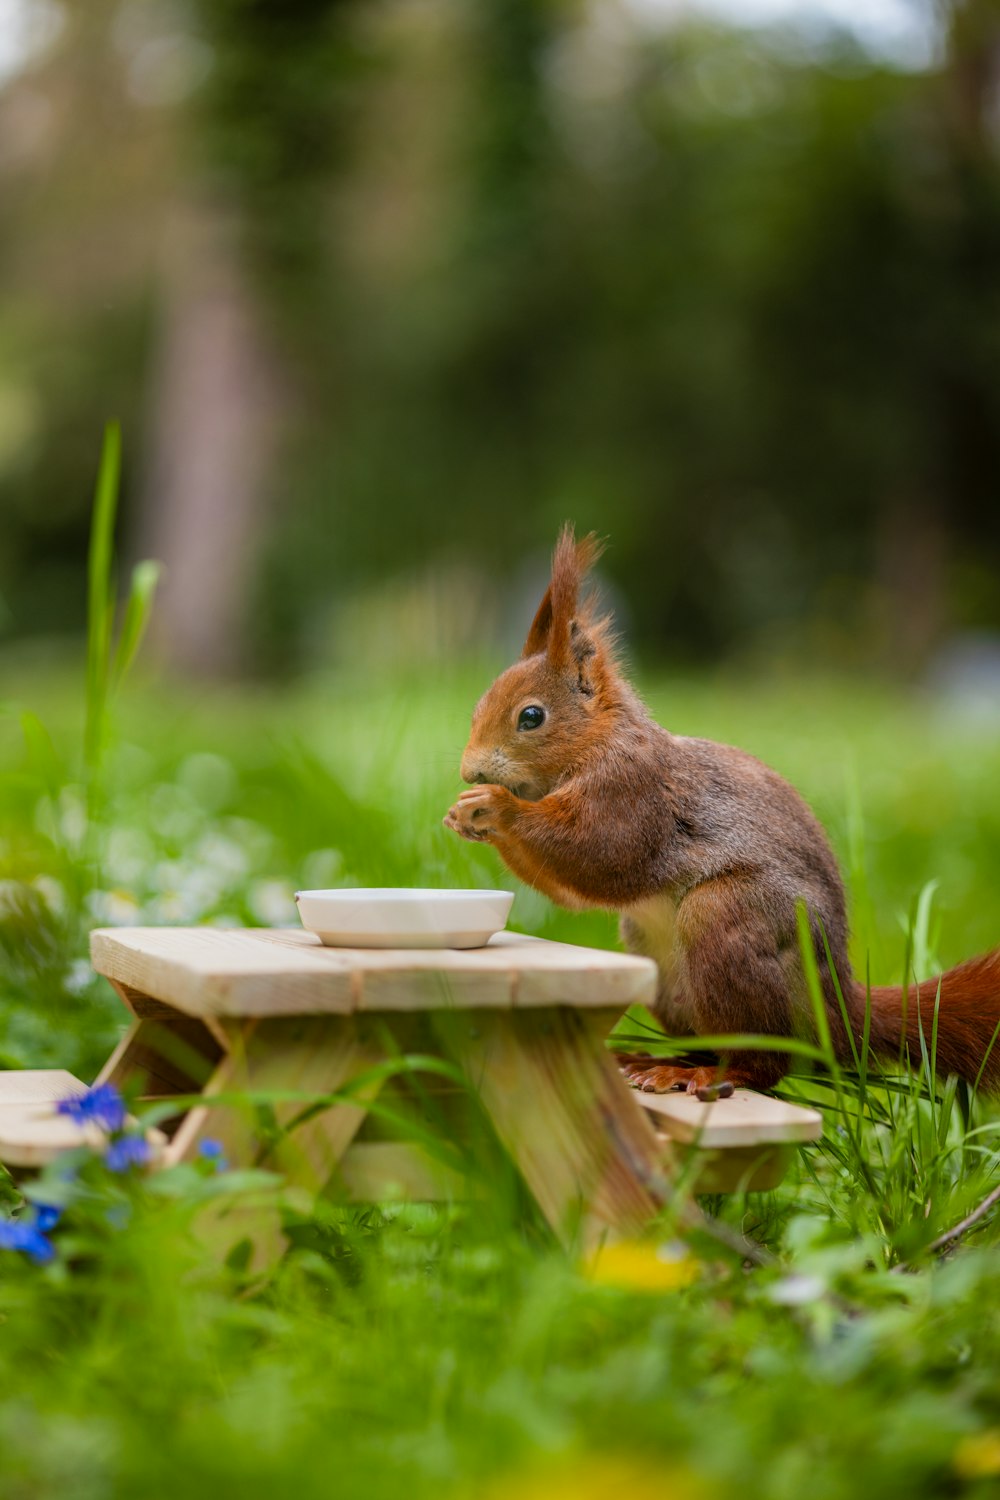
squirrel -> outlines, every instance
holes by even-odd
[[[787,1038],[815,1028],[798,934],[797,907],[805,903],[834,1052],[848,1066],[854,1056],[837,991],[839,986],[855,1044],[859,1048],[870,1002],[870,1047],[879,1056],[921,1055],[921,1033],[929,1049],[937,1004],[936,1067],[992,1090],[1000,1089],[1000,1047],[993,1047],[1000,1019],[1000,949],[967,961],[920,985],[867,987],[852,976],[848,955],[845,893],[836,860],[822,826],[792,785],[753,756],[735,747],[670,733],[655,722],[621,671],[608,617],[598,617],[592,596],[581,601],[581,586],[604,548],[593,533],[578,542],[567,525],[555,545],[550,582],[527,635],[521,658],[499,676],[475,707],[460,774],[469,784],[442,821],[464,839],[492,844],[515,875],[565,907],[615,909],[626,949],[653,958],[659,971],[653,1014],[672,1036],[745,1035]],[[791,1067],[787,1052],[736,1050],[725,1063],[689,1065],[639,1054],[618,1055],[621,1069],[632,1086],[655,1093],[681,1089],[707,1097],[730,1094],[732,1087],[772,1089]]]

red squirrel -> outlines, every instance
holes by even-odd
[[[555,548],[551,577],[518,661],[501,674],[477,704],[461,765],[462,779],[471,784],[445,816],[444,825],[468,840],[491,843],[516,876],[568,908],[602,907],[618,911],[625,947],[654,959],[660,972],[654,1014],[672,1036],[745,1034],[789,1037],[814,1029],[797,932],[797,902],[806,903],[834,1049],[845,1065],[853,1058],[825,946],[840,984],[856,1043],[863,1035],[867,989],[850,974],[844,886],[824,829],[796,791],[778,774],[741,749],[672,734],[654,722],[618,666],[608,618],[598,618],[592,599],[580,600],[581,585],[603,549],[593,534],[578,542],[566,526]],[[1000,1017],[1000,953],[1000,948],[917,986],[871,988],[870,1043],[876,1054],[898,1059],[904,1033],[911,1057],[920,1058],[920,1024],[929,1049],[938,985],[937,1068],[992,1089],[1000,1088],[1000,1045],[991,1047]],[[789,1069],[788,1053],[741,1049],[721,1067],[688,1066],[635,1054],[618,1058],[630,1083],[646,1091],[772,1088]]]

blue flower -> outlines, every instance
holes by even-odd
[[[55,1206],[36,1202],[33,1206],[34,1212],[33,1226],[42,1234],[48,1234],[59,1221],[62,1213],[61,1209]]]
[[[41,1231],[35,1223],[22,1220],[0,1221],[0,1249],[8,1249],[23,1252],[38,1264],[46,1264],[54,1258],[55,1250],[51,1243]]]
[[[105,1163],[112,1172],[122,1173],[133,1167],[145,1166],[151,1160],[151,1147],[144,1137],[137,1135],[124,1135],[112,1142],[105,1153]]]
[[[120,1130],[125,1123],[126,1113],[124,1103],[118,1090],[113,1084],[105,1083],[89,1089],[85,1092],[59,1101],[56,1106],[57,1112],[68,1117],[79,1125],[93,1123],[109,1131]]]
[[[228,1165],[222,1142],[213,1138],[205,1138],[198,1144],[198,1152],[201,1157],[213,1164],[216,1172],[226,1171]]]

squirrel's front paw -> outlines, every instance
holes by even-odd
[[[497,785],[475,786],[460,794],[459,798],[443,819],[444,826],[451,829],[464,838],[477,842],[488,841],[498,835],[509,821],[514,798],[507,788]]]

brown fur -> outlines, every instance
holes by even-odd
[[[852,1054],[823,945],[825,935],[856,1039],[864,1026],[865,992],[850,975],[843,883],[823,829],[794,789],[771,769],[737,748],[672,735],[655,723],[618,669],[609,629],[579,592],[602,548],[592,535],[577,543],[567,526],[557,542],[550,585],[532,623],[521,658],[499,677],[477,705],[461,768],[463,779],[476,784],[448,812],[444,823],[465,838],[491,842],[517,876],[565,906],[616,908],[626,946],[656,959],[661,979],[655,1013],[673,1034],[756,1034],[787,1037],[813,1029],[797,936],[796,902],[807,904],[834,1047],[844,1062]],[[1000,954],[999,950],[951,969],[940,981],[937,1066],[975,1082],[1000,1015]],[[871,1043],[882,1055],[898,1055],[904,1030],[912,1060],[920,1057],[920,1024],[930,1051],[937,980],[911,989],[906,1005],[902,990],[880,987],[871,992]],[[633,1083],[648,1089],[703,1086],[712,1072],[632,1058],[624,1066]],[[762,1050],[735,1053],[726,1079],[755,1087],[772,1087],[788,1068],[787,1055]],[[542,727],[519,731],[518,716],[529,703],[545,709]],[[1000,1087],[1000,1044],[982,1074],[986,1086]]]
[[[883,1054],[899,1053],[904,1016],[907,1047],[912,1060],[921,1058],[921,1034],[929,1057],[934,1047],[935,1012],[937,1008],[936,1067],[938,1074],[954,1073],[974,1083],[982,1070],[982,1086],[995,1093],[1000,1087],[1000,1035],[991,1047],[1000,1017],[1000,949],[965,961],[936,978],[907,987],[873,987],[870,992],[872,1045]],[[862,1019],[866,1002],[866,988],[856,984],[853,997],[855,1014]]]

